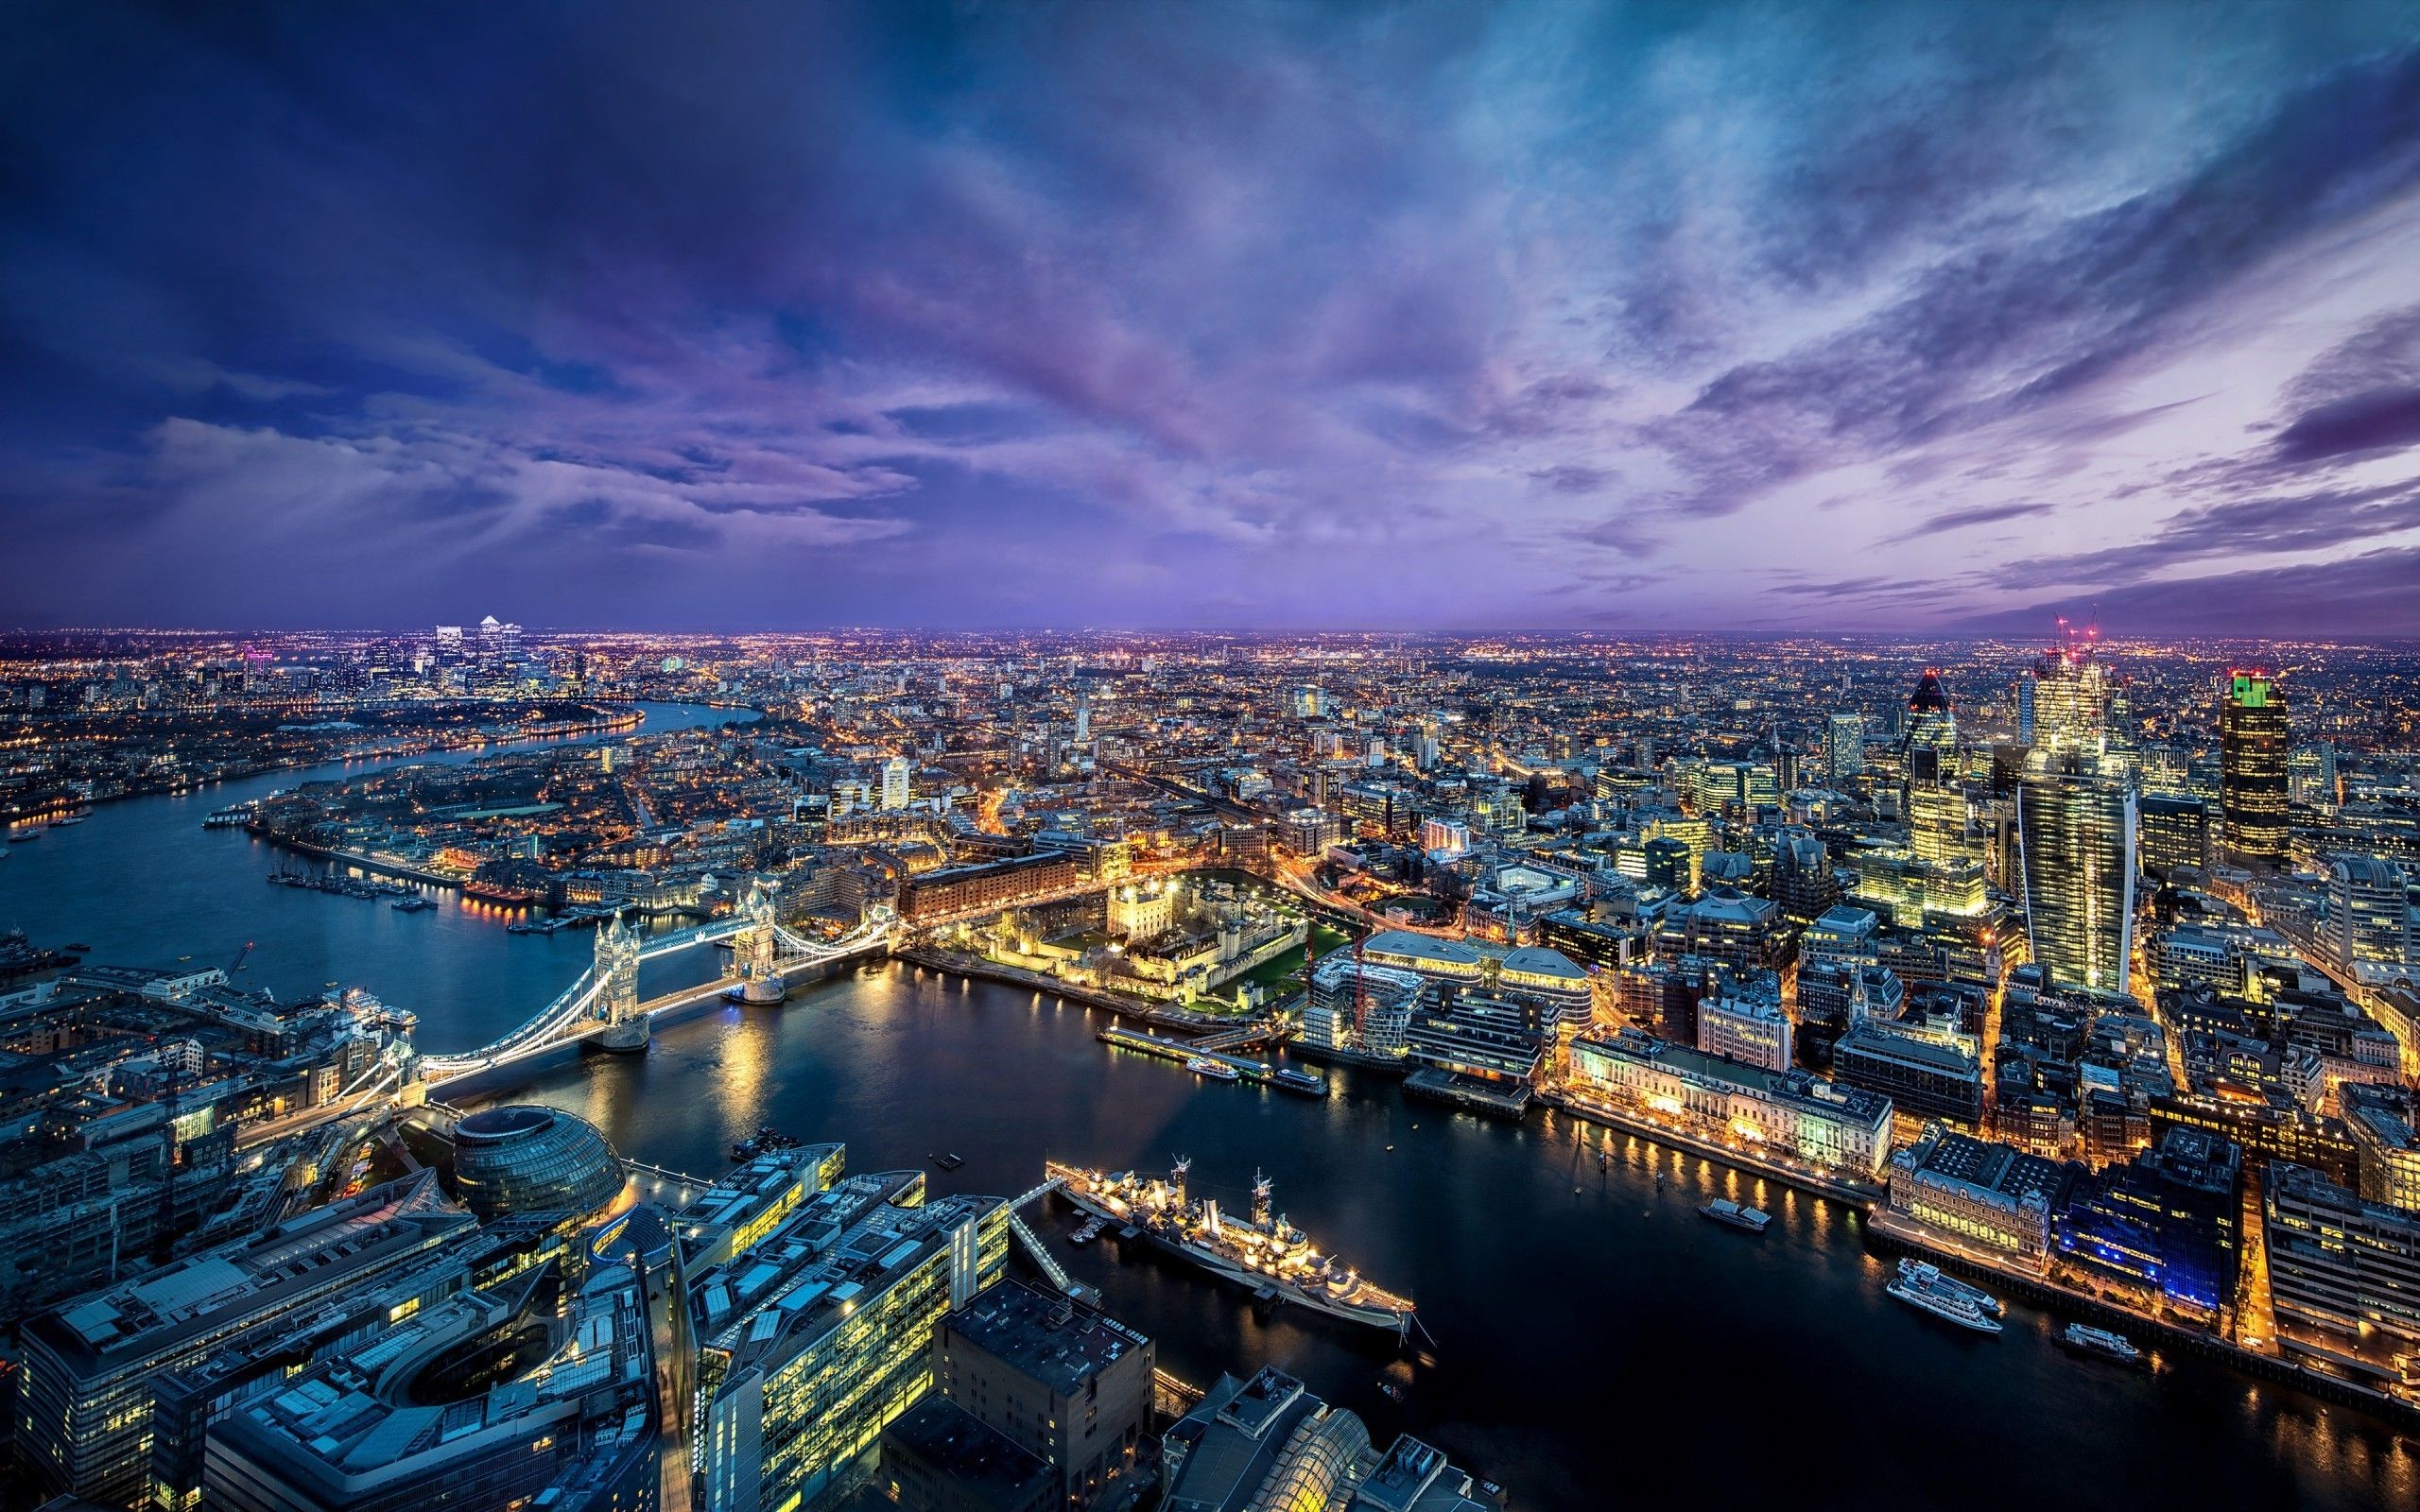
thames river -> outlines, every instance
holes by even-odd
[[[2420,1448],[2360,1416],[2202,1363],[2163,1359],[2156,1376],[2131,1375],[2057,1349],[2055,1320],[2018,1303],[1997,1339],[1951,1332],[1883,1296],[1886,1263],[1867,1252],[1852,1211],[1566,1119],[1505,1125],[1408,1101],[1387,1079],[1339,1073],[1326,1101],[1214,1083],[1096,1042],[1105,1016],[1028,991],[884,965],[810,988],[781,1008],[724,1009],[660,1031],[651,1054],[556,1065],[517,1094],[582,1112],[631,1158],[707,1176],[726,1166],[730,1143],[768,1123],[803,1137],[846,1141],[851,1170],[924,1168],[935,1190],[1016,1194],[1040,1181],[1044,1160],[1154,1171],[1188,1154],[1194,1189],[1240,1209],[1256,1168],[1274,1177],[1279,1210],[1384,1284],[1415,1297],[1435,1344],[1400,1355],[1390,1339],[1318,1317],[1255,1309],[1250,1298],[1165,1257],[1067,1245],[1063,1207],[1028,1213],[1073,1271],[1104,1289],[1109,1310],[1156,1339],[1164,1366],[1194,1382],[1273,1361],[1369,1418],[1380,1438],[1408,1428],[1512,1488],[1516,1507],[1597,1507],[1679,1497],[1688,1504],[1908,1509],[2026,1503],[2185,1512],[2240,1507],[2407,1508],[2420,1503]],[[199,830],[210,809],[301,779],[297,773],[186,797],[113,803],[0,862],[0,925],[27,927],[41,943],[87,942],[98,962],[222,964],[253,940],[245,984],[298,993],[338,979],[419,1012],[424,1049],[458,1050],[491,1039],[557,993],[587,962],[588,936],[507,936],[500,919],[449,901],[433,914],[262,885],[274,854],[237,833]],[[1716,1193],[1750,1200],[1776,1214],[1761,1237],[1704,1223],[1693,1210]],[[720,721],[722,712],[657,709],[647,728]],[[926,1163],[938,1152],[965,1159],[946,1176]]]

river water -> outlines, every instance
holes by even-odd
[[[1275,1177],[1280,1210],[1386,1285],[1415,1297],[1435,1343],[1408,1357],[1373,1332],[1253,1303],[1167,1258],[1067,1245],[1064,1208],[1029,1213],[1072,1271],[1105,1289],[1109,1310],[1156,1339],[1164,1366],[1195,1382],[1273,1361],[1369,1418],[1380,1437],[1409,1429],[1512,1488],[1516,1507],[1598,1507],[1668,1497],[1693,1505],[1905,1509],[2046,1503],[2145,1512],[2420,1505],[2420,1447],[2361,1416],[2189,1360],[2141,1377],[2069,1357],[2055,1347],[2056,1321],[2019,1303],[1998,1339],[1952,1332],[1884,1297],[1885,1263],[1868,1252],[1850,1211],[1564,1119],[1507,1125],[1406,1101],[1392,1081],[1340,1071],[1329,1100],[1198,1081],[1172,1064],[1103,1048],[1106,1017],[1043,994],[885,964],[813,987],[781,1008],[724,1008],[661,1031],[646,1057],[593,1057],[542,1072],[520,1095],[592,1118],[628,1156],[707,1176],[727,1165],[730,1142],[764,1125],[848,1143],[853,1171],[924,1167],[935,1190],[1016,1194],[1040,1181],[1044,1160],[1161,1170],[1175,1153],[1193,1157],[1192,1186],[1240,1209],[1256,1168]],[[299,779],[291,774],[189,799],[131,799],[27,846],[0,867],[0,924],[21,923],[44,943],[84,940],[102,962],[210,961],[256,941],[246,981],[299,992],[341,978],[419,1011],[429,1049],[483,1043],[558,992],[587,963],[587,936],[518,936],[452,902],[433,915],[262,885],[274,857],[235,832],[200,832],[208,810]],[[1695,1206],[1722,1193],[1773,1211],[1771,1230],[1752,1237],[1698,1219]],[[722,712],[657,710],[648,728],[719,721]],[[942,1151],[966,1162],[946,1176],[925,1163]]]

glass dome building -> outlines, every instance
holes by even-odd
[[[608,1141],[595,1126],[569,1113],[540,1106],[515,1105],[478,1110],[463,1117],[456,1127],[455,1189],[458,1197],[483,1221],[505,1215],[544,1211],[587,1214],[608,1208],[621,1193],[627,1177]]]

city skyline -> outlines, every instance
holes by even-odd
[[[1693,13],[1564,8],[804,9],[687,26],[649,9],[166,17],[122,7],[52,8],[26,27],[0,119],[14,165],[0,197],[0,514],[17,541],[5,616],[14,625],[392,627],[498,610],[538,627],[1512,631],[2042,636],[2061,611],[2129,635],[2375,639],[2420,634],[2420,315],[2403,276],[2420,222],[2420,57],[2398,5],[2202,8],[1719,7]]]

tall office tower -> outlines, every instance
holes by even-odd
[[[2037,678],[2030,672],[2019,676],[2017,681],[2015,700],[2017,708],[2018,743],[2029,746],[2035,743],[2037,715],[2036,707]]]
[[[1311,684],[1295,688],[1292,696],[1293,711],[1296,717],[1304,719],[1316,719],[1323,717],[1326,712],[1326,697],[1323,690]]]
[[[1954,713],[1937,668],[1925,668],[1907,704],[1908,714],[1901,745],[1904,772],[1911,782],[1937,782],[1955,773],[1957,736]]]
[[[464,648],[464,632],[462,627],[441,625],[435,627],[434,645],[435,654],[441,662],[451,662],[461,661]]]
[[[912,764],[906,756],[893,756],[885,762],[882,772],[881,807],[886,810],[906,809],[911,799]]]
[[[1860,715],[1854,713],[1834,713],[1828,719],[1825,737],[1825,770],[1828,778],[1837,781],[1860,773],[1863,769],[1863,723]]]
[[[2284,696],[2265,672],[2238,670],[2231,675],[2221,710],[2221,801],[2224,844],[2229,859],[2242,865],[2276,869],[2288,859],[2288,715]]]
[[[2033,958],[2052,984],[2116,993],[2128,991],[2133,932],[2137,826],[2136,799],[2129,782],[2104,772],[2098,757],[2079,752],[2046,750],[2031,755],[2016,799],[2027,925]]]
[[[1969,805],[1965,793],[1955,785],[1925,785],[1913,786],[1908,794],[1910,847],[1917,858],[1930,866],[1943,866],[1977,858],[1977,850],[1969,836]]]
[[[1080,696],[1075,717],[1073,737],[1076,743],[1082,744],[1089,740],[1090,707],[1089,695]]]
[[[2031,744],[2043,749],[2100,754],[2105,749],[2111,692],[2109,669],[2094,656],[2092,645],[2073,643],[2046,653],[2031,674],[2033,713]]]

